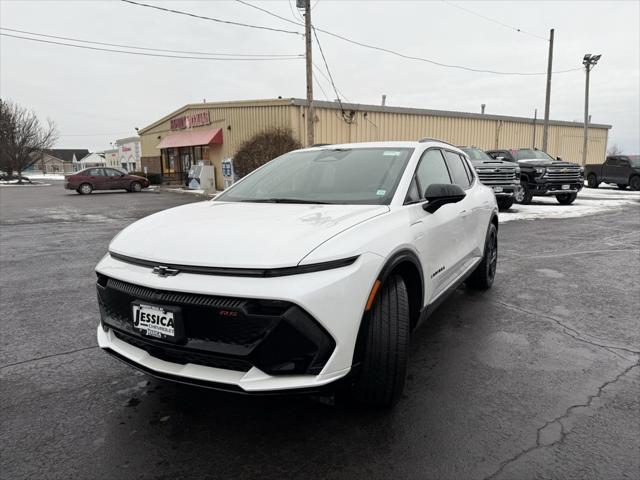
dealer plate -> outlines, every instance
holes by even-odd
[[[164,339],[173,339],[176,335],[176,320],[174,312],[160,306],[141,304],[132,304],[132,313],[133,325],[135,329],[149,336]]]
[[[568,190],[570,189],[570,185],[562,185],[561,189],[564,190]]]
[[[494,186],[493,189],[494,192],[499,192],[497,193],[503,192],[503,187],[499,186]]]

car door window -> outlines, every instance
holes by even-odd
[[[471,183],[461,157],[456,153],[446,150],[444,152],[446,163],[454,183],[464,189],[468,188]]]
[[[609,166],[617,166],[619,165],[619,161],[616,157],[612,157],[608,159],[606,163]]]
[[[88,176],[102,176],[104,175],[103,172],[101,168],[93,168],[95,169],[90,169],[88,172]]]
[[[107,176],[112,177],[120,177],[121,175],[121,173],[115,170],[111,169],[105,169]]]
[[[431,184],[452,184],[451,179],[441,151],[438,149],[430,149],[424,153],[417,168],[415,177],[417,181],[417,186],[420,193],[420,198],[423,198],[426,190]]]
[[[462,155],[461,157],[463,160],[463,164],[465,168],[470,184],[473,183],[475,176],[473,169],[471,166],[470,162],[466,160]]]

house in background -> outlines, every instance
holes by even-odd
[[[94,153],[90,153],[78,161],[76,165],[76,170],[79,171],[91,167],[102,167],[106,166],[105,155],[95,152]]]
[[[74,165],[89,154],[89,150],[85,149],[51,149],[44,152],[40,160],[33,165],[28,171],[35,171],[39,170],[43,173],[52,174],[61,174],[74,172],[75,168]]]
[[[104,156],[106,166],[109,167],[119,168],[120,164],[118,156],[118,149],[112,149],[110,150],[106,150],[100,153]]]
[[[117,147],[119,167],[129,172],[141,171],[141,154],[140,139],[137,137],[131,137],[120,139],[115,142]]]

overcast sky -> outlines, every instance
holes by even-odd
[[[490,70],[517,72],[546,72],[548,42],[543,39],[555,27],[554,71],[579,68],[585,52],[604,55],[592,73],[590,111],[594,123],[612,124],[609,142],[618,144],[628,153],[640,153],[640,1],[601,2],[521,1],[347,1],[313,0],[312,20],[316,26],[362,42],[445,63]],[[113,140],[135,134],[134,127],[143,127],[187,103],[283,97],[305,97],[305,71],[303,59],[268,61],[221,61],[160,58],[80,49],[0,36],[0,95],[55,120],[61,133],[58,148],[107,149]],[[114,1],[0,0],[0,27],[37,33],[132,46],[174,50],[243,54],[303,54],[303,36],[221,24]],[[442,67],[363,48],[318,32],[337,87],[350,102],[379,104],[381,95],[387,94],[387,105],[478,112],[483,102],[487,113],[522,116],[544,115],[545,76],[504,76]],[[155,5],[222,19],[289,30],[303,29],[232,0],[159,2]],[[551,119],[583,121],[585,71],[579,70],[552,76]],[[295,0],[250,2],[292,20],[296,19]],[[335,98],[329,83],[321,76],[317,77],[330,99]],[[462,7],[528,33],[523,33],[458,8]],[[316,46],[313,61],[320,67],[323,62]],[[316,99],[326,99],[316,86]],[[29,35],[1,30],[11,35]]]

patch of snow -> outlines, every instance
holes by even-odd
[[[558,203],[554,196],[542,197],[533,197],[531,205],[523,205],[515,203],[509,210],[499,212],[499,221],[502,223],[516,220],[551,219],[571,218],[597,214],[629,205],[640,205],[640,192],[628,190],[620,190],[615,187],[611,188],[584,189],[579,192],[576,200],[570,205],[562,205]]]
[[[38,172],[38,173],[31,174],[27,173],[23,174],[23,176],[28,178],[32,180],[64,180],[65,176],[64,174],[43,174]]]

